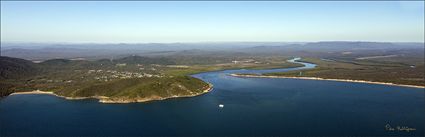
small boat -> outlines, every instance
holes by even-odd
[[[219,107],[222,108],[225,106],[223,104],[219,104]]]

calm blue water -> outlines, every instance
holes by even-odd
[[[140,136],[173,136],[177,135],[208,136],[224,135],[233,136],[321,136],[424,136],[425,120],[425,104],[424,89],[355,83],[289,79],[241,78],[228,76],[229,73],[259,73],[291,70],[300,68],[290,69],[256,70],[230,70],[204,73],[193,75],[213,84],[214,88],[212,92],[197,97],[172,99],[145,103],[119,104],[102,104],[94,100],[67,100],[47,95],[13,95],[0,100],[0,136]],[[393,127],[400,126],[406,126],[417,129],[411,132],[393,131],[385,130],[385,124],[389,124]],[[314,68],[313,64],[303,63],[307,65],[301,69]],[[224,104],[224,108],[219,108],[218,104]]]

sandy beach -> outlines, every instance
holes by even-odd
[[[35,90],[35,91],[21,92],[16,92],[9,95],[13,95],[26,94],[44,94],[55,95],[57,95],[52,92],[49,92],[45,91]]]
[[[332,81],[349,82],[361,83],[376,84],[386,85],[397,86],[405,87],[420,88],[425,88],[425,86],[410,85],[398,84],[382,82],[367,81],[363,80],[359,80],[341,79],[330,79],[314,77],[297,77],[279,76],[273,76],[255,75],[248,75],[234,74],[230,74],[230,76],[241,77],[245,77],[262,78],[284,78],[297,79],[314,80],[325,80]]]
[[[44,94],[51,95],[63,98],[73,100],[80,99],[95,98],[93,97],[67,97],[55,94],[54,92],[47,91],[33,90],[35,91],[20,92],[16,92],[9,95],[15,95],[30,94]]]

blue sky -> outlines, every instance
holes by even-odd
[[[296,42],[319,41],[377,41],[400,42],[424,42],[424,2],[370,2],[366,1],[362,2],[287,2],[206,2],[184,2],[180,1],[168,2],[78,2],[7,2],[1,1],[1,42],[63,42],[126,43],[169,42],[215,42],[238,41],[269,41]]]

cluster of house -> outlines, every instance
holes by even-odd
[[[121,79],[134,78],[151,77],[163,77],[160,75],[144,73],[131,72],[125,71],[121,72],[113,70],[88,70],[87,74],[97,73],[95,74],[100,74],[100,76],[97,76],[93,78],[100,81],[109,81],[115,79]]]

